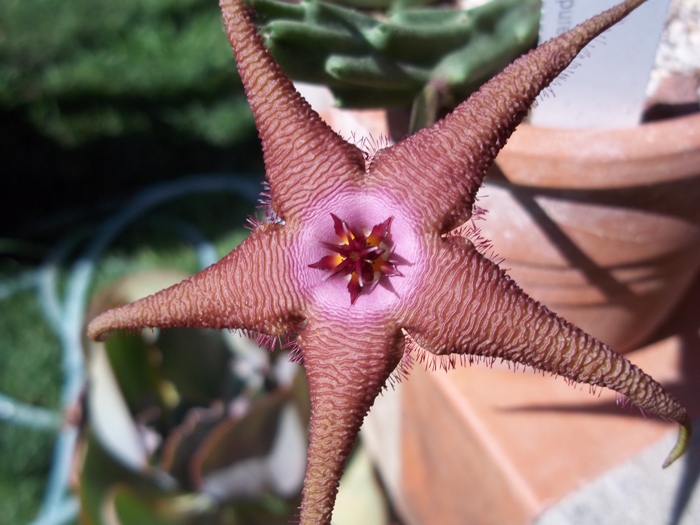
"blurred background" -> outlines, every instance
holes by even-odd
[[[142,185],[193,173],[232,170],[261,170],[253,120],[242,92],[216,3],[206,0],[127,0],[116,2],[97,0],[6,0],[0,6],[0,141],[3,150],[2,237],[35,241],[56,235],[56,229],[127,197]]]
[[[245,235],[244,220],[253,211],[263,168],[253,120],[238,80],[231,51],[223,31],[217,3],[210,0],[6,0],[0,3],[0,185],[0,429],[0,524],[27,524],[39,516],[42,505],[58,508],[66,489],[54,480],[53,495],[47,493],[53,463],[70,459],[65,452],[80,438],[65,433],[63,404],[78,423],[86,419],[73,398],[82,391],[80,342],[83,320],[80,306],[87,306],[91,292],[138,270],[193,272],[231,249]],[[183,176],[214,174],[214,188],[197,188],[201,175],[180,186]],[[193,404],[208,405],[222,392],[210,392]],[[161,432],[185,417],[176,415],[164,422],[161,413]],[[132,404],[133,410],[145,410],[153,403]],[[220,340],[211,354],[222,360]],[[180,393],[172,408],[182,407],[185,396]],[[231,176],[241,183],[233,189],[226,186]],[[146,218],[134,225],[130,217],[142,213]],[[185,387],[168,377],[168,384],[175,389]],[[234,397],[243,389],[230,387]],[[144,188],[154,189],[144,197]]]

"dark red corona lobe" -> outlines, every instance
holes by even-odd
[[[326,279],[337,275],[349,277],[348,290],[353,305],[364,287],[377,281],[382,277],[401,276],[394,262],[390,261],[391,251],[389,244],[390,228],[393,218],[389,217],[382,223],[374,226],[369,233],[351,226],[331,212],[336,235],[340,240],[339,244],[324,242],[320,243],[335,253],[323,257],[315,263],[308,265],[312,268],[320,269],[329,272]]]

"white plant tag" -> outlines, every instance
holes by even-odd
[[[668,11],[670,0],[648,0],[621,22],[597,38],[586,47],[575,63],[566,70],[564,80],[557,81],[539,98],[537,106],[532,110],[530,124],[542,127],[569,128],[610,128],[631,127],[639,124],[644,102],[646,88]],[[543,42],[558,35],[590,17],[615,5],[620,0],[543,0],[539,40]]]

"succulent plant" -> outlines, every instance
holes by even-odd
[[[309,413],[304,377],[284,352],[271,353],[239,333],[185,330],[126,334],[110,339],[105,345],[91,343],[88,356],[89,382],[86,392],[87,411],[76,456],[76,480],[84,524],[105,523],[128,525],[140,523],[282,525],[292,519],[300,502],[307,443],[305,430]],[[181,277],[174,271],[141,272],[117,282],[100,295],[93,308],[132,300]]]
[[[351,108],[410,107],[417,98],[432,101],[444,109],[453,107],[518,56],[535,45],[539,25],[540,0],[494,0],[474,8],[463,10],[450,6],[426,7],[415,2],[360,1],[344,3],[371,10],[365,12],[321,0],[303,0],[297,4],[271,0],[249,0],[250,4],[255,8],[260,31],[273,56],[292,79],[327,85],[331,89],[339,106]]]

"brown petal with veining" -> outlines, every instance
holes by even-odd
[[[329,524],[342,471],[356,440],[363,419],[402,356],[402,338],[397,327],[379,322],[372,326],[367,323],[361,327],[354,326],[350,320],[339,319],[307,324],[298,340],[303,357],[309,387],[312,413],[309,434],[308,462],[303,491],[304,496],[301,511],[301,523],[320,525]]]
[[[406,326],[408,333],[420,347],[435,354],[466,354],[504,359],[556,374],[578,382],[607,387],[625,396],[642,409],[652,414],[677,421],[682,426],[678,443],[665,462],[665,467],[683,454],[688,445],[691,430],[689,417],[684,407],[656,381],[606,345],[572,325],[529,297],[493,263],[480,255],[469,242],[459,237],[448,237],[435,247],[435,258],[445,262],[425,283],[420,295],[421,307]]]
[[[181,327],[228,329],[242,328],[272,335],[284,334],[298,321],[302,310],[297,288],[288,280],[293,263],[290,259],[290,249],[291,237],[283,226],[269,225],[253,232],[250,237],[223,259],[185,281],[140,300],[105,312],[93,320],[88,327],[88,336],[94,339],[103,339],[109,331],[128,329]]]
[[[523,118],[539,93],[555,79],[574,59],[587,43],[641,4],[645,0],[629,0],[581,24],[558,38],[548,41],[515,62],[486,84],[444,119],[406,139],[390,149],[380,151],[373,160],[371,167],[372,183],[392,187],[408,205],[413,204],[415,214],[424,217],[427,229],[436,229],[443,233],[464,223],[470,216],[474,199],[487,170],[506,141]],[[421,199],[415,199],[412,195],[421,195]]]
[[[331,129],[299,94],[266,49],[241,0],[221,0],[220,3],[229,39],[234,51],[237,65],[262,143],[267,177],[270,184],[273,210],[286,220],[301,212],[315,200],[325,198],[346,184],[361,181],[365,172],[364,156],[362,151],[344,140]]]

